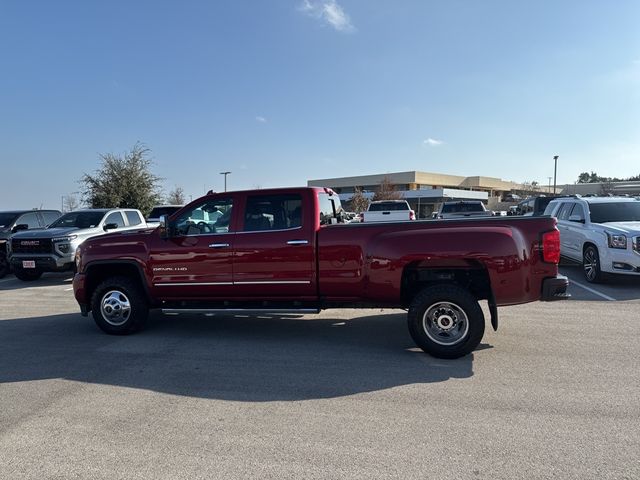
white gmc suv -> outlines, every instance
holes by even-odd
[[[604,275],[608,273],[635,275],[640,275],[640,200],[626,197],[565,197],[552,200],[543,214],[557,217],[560,234],[562,256],[582,263],[585,278],[589,282],[596,283],[604,280]]]

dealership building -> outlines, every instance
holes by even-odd
[[[523,191],[523,185],[493,177],[475,176],[468,177],[416,171],[401,172],[347,177],[316,179],[307,181],[307,186],[316,186],[329,187],[339,194],[342,201],[348,204],[357,188],[361,189],[366,197],[371,199],[383,181],[387,180],[409,203],[416,212],[419,218],[429,218],[442,202],[457,200],[481,200],[490,209],[495,208],[501,198],[510,193]]]

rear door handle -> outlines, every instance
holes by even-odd
[[[217,249],[222,248],[226,248],[230,246],[228,243],[214,243],[209,245],[209,248],[215,248]]]
[[[286,242],[289,245],[307,245],[309,242],[306,240],[291,240]]]

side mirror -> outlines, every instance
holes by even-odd
[[[571,222],[581,223],[584,224],[585,222],[585,220],[578,215],[570,215],[569,220]]]
[[[18,224],[13,227],[11,231],[13,232],[11,233],[16,233],[16,232],[24,230],[28,230],[29,228],[27,224]]]
[[[159,228],[158,226],[160,238],[164,239],[168,239],[169,238],[168,217],[167,215],[161,215],[159,218]]]
[[[109,224],[105,224],[103,228],[105,232],[106,231],[112,230],[118,228],[118,224],[116,223],[107,223]]]

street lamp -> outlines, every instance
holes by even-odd
[[[226,171],[224,172],[220,172],[221,175],[224,175],[224,190],[226,193],[227,189],[227,175],[233,172],[229,171]]]
[[[556,193],[556,183],[557,165],[557,161],[559,157],[559,155],[556,155],[553,157],[554,161],[554,185],[553,190],[554,196]]]

